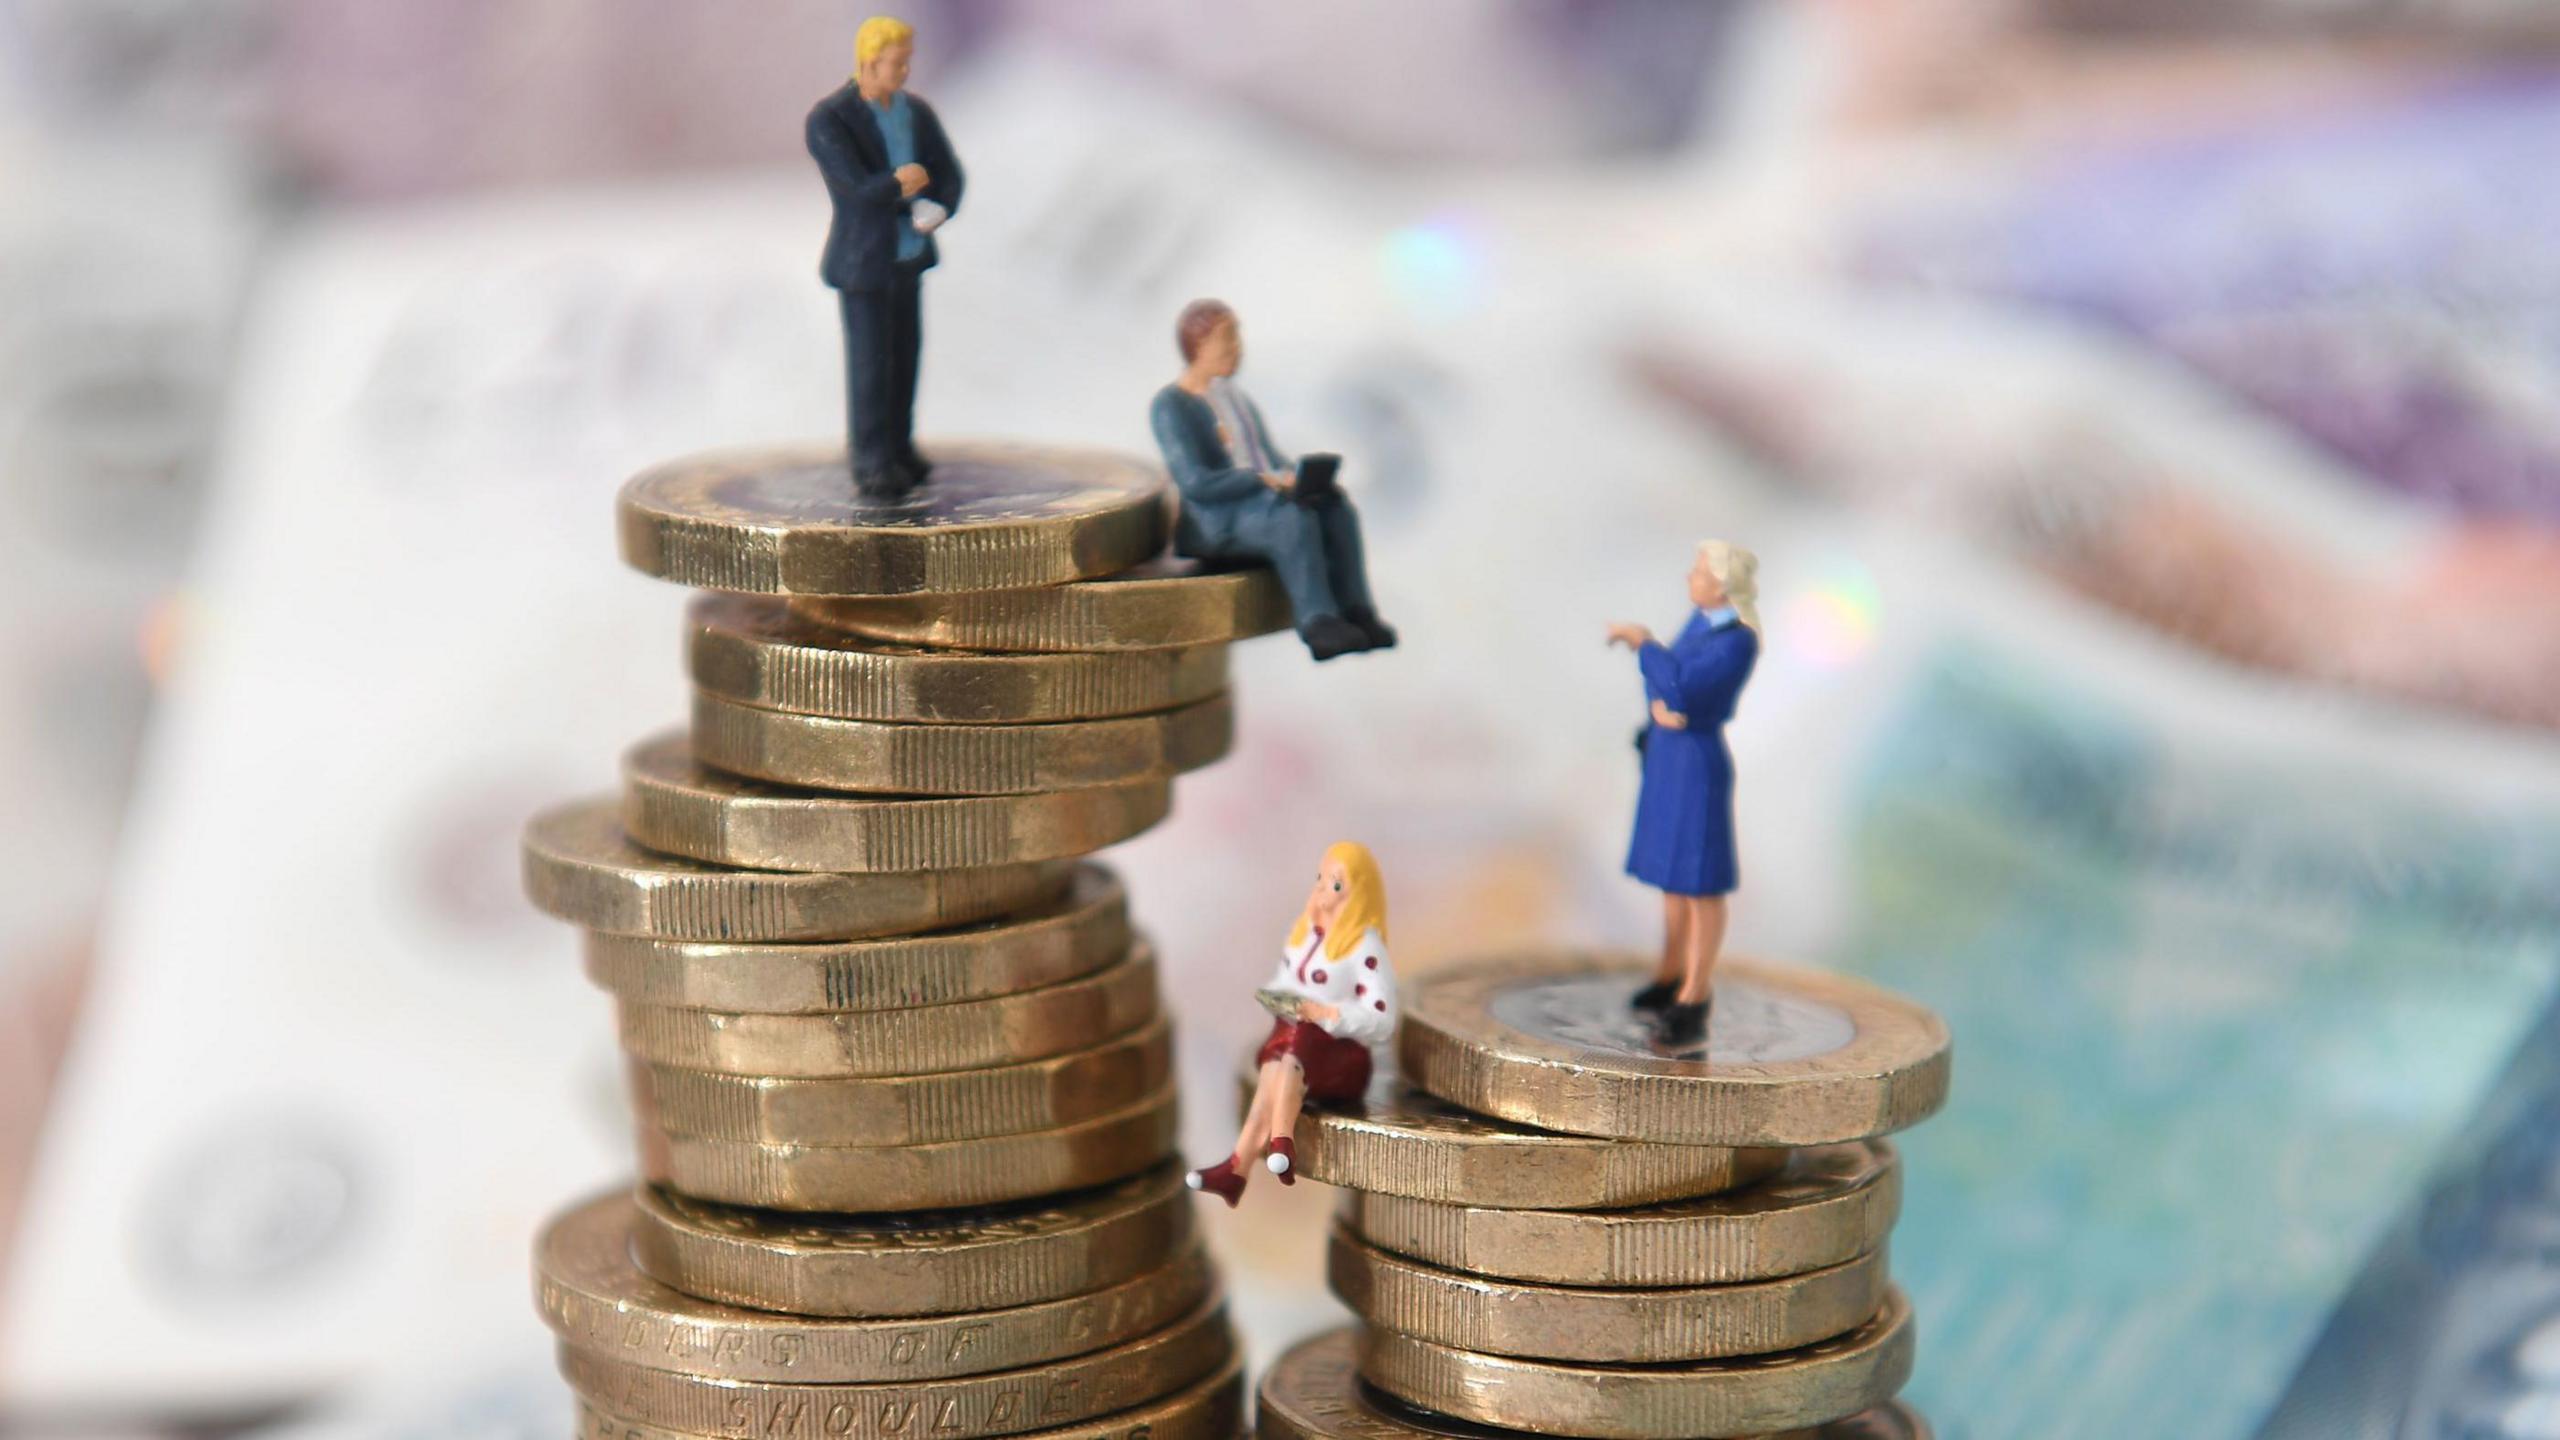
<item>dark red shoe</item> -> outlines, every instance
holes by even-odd
[[[1236,1206],[1245,1190],[1245,1180],[1231,1156],[1210,1168],[1190,1171],[1185,1180],[1190,1188],[1214,1194],[1223,1199],[1230,1208]]]
[[[1294,1185],[1296,1178],[1296,1165],[1293,1141],[1287,1137],[1276,1137],[1270,1142],[1269,1151],[1265,1160],[1266,1166],[1284,1186]]]

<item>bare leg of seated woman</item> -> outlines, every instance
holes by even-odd
[[[1187,1181],[1194,1188],[1217,1194],[1231,1206],[1238,1202],[1251,1169],[1271,1149],[1286,1147],[1304,1100],[1304,1069],[1294,1057],[1285,1056],[1265,1063],[1258,1070],[1255,1088],[1230,1157],[1220,1165],[1192,1172]],[[1295,1183],[1286,1167],[1279,1167],[1285,1183]]]

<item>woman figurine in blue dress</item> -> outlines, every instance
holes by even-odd
[[[1642,778],[1627,873],[1664,892],[1665,938],[1655,980],[1632,997],[1635,1008],[1658,1012],[1659,1039],[1666,1045],[1690,1045],[1704,1038],[1712,992],[1712,971],[1727,927],[1727,897],[1738,883],[1733,818],[1734,767],[1722,733],[1759,654],[1755,555],[1726,541],[1702,542],[1687,582],[1696,611],[1668,647],[1640,624],[1612,623],[1607,638],[1636,652],[1652,717],[1643,741]]]

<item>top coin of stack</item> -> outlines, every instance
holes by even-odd
[[[895,502],[854,495],[838,455],[792,450],[721,455],[656,468],[626,486],[619,511],[624,556],[647,573],[710,590],[687,616],[693,726],[643,741],[624,758],[624,793],[548,811],[528,828],[525,873],[538,905],[587,929],[587,973],[617,1000],[646,1183],[563,1214],[538,1248],[539,1293],[590,1433],[626,1437],[755,1433],[818,1440],[919,1415],[941,1436],[1232,1436],[1241,1416],[1240,1358],[1171,1153],[1175,1117],[1169,1023],[1159,1010],[1153,951],[1131,925],[1120,880],[1084,857],[1164,819],[1173,776],[1222,757],[1232,739],[1226,644],[1285,624],[1277,583],[1263,570],[1210,574],[1163,561],[1165,481],[1150,467],[1090,452],[979,444],[934,447],[932,483]],[[948,636],[865,629],[866,605],[971,612],[993,606],[1059,645],[959,645]]]
[[[1629,1000],[1652,968],[1633,958],[1558,952],[1456,967],[1408,985],[1398,1049],[1401,1078],[1382,1082],[1364,1107],[1308,1112],[1294,1137],[1303,1172],[1354,1190],[1331,1242],[1330,1281],[1367,1328],[1323,1336],[1288,1353],[1262,1385],[1264,1433],[1360,1440],[1467,1424],[1543,1435],[1631,1440],[1805,1432],[1827,1436],[1923,1436],[1925,1423],[1892,1399],[1911,1370],[1910,1307],[1887,1280],[1885,1239],[1899,1207],[1899,1156],[1881,1136],[1933,1113],[1947,1090],[1946,1029],[1922,1008],[1848,979],[1733,960],[1719,965],[1709,1035],[1700,1046],[1665,1051]]]

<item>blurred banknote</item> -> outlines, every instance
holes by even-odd
[[[2550,1204],[2548,1008],[2560,962],[2560,758],[2546,745],[2457,723],[2378,722],[2305,694],[2112,641],[2084,615],[2042,607],[1995,579],[1934,575],[1929,587],[1959,610],[1882,703],[1849,816],[1844,962],[1938,1005],[1961,1040],[1956,1100],[1912,1151],[1911,1190],[1895,1262],[1928,1328],[1914,1393],[1948,1434],[1975,1440],[2056,1436],[2246,1437],[2274,1412],[2320,1415],[2518,1403],[2534,1384],[2536,1310],[2504,1263],[2540,1238]],[[2422,1207],[2434,1283],[2406,1289],[2411,1241],[2394,1231],[2452,1153],[2451,1200]],[[2439,1345],[2496,1360],[2435,1400],[2413,1400]],[[2317,1362],[2317,1348],[2420,1346],[2391,1367]],[[2419,1426],[2400,1431],[2298,1430],[2286,1434],[2497,1434],[2505,1431]]]
[[[2446,1151],[2440,1171],[2369,1255],[2346,1298],[2330,1318],[2261,1433],[2265,1440],[2400,1440],[2404,1437],[2451,1436],[2528,1440],[2560,1433],[2560,1005],[2546,1009],[2475,1116]]]
[[[2560,297],[2550,279],[2560,261],[2560,194],[2546,183],[2560,84],[2547,71],[2501,68],[2468,76],[2435,74],[2281,118],[2254,107],[2199,135],[2183,115],[2159,115],[2157,140],[2142,136],[2002,167],[1997,183],[1938,198],[1905,196],[1854,221],[1858,273],[1892,284],[2025,303],[2135,339],[2279,419],[2371,480],[2473,516],[2560,523],[2560,423],[2542,378],[2560,355]]]

